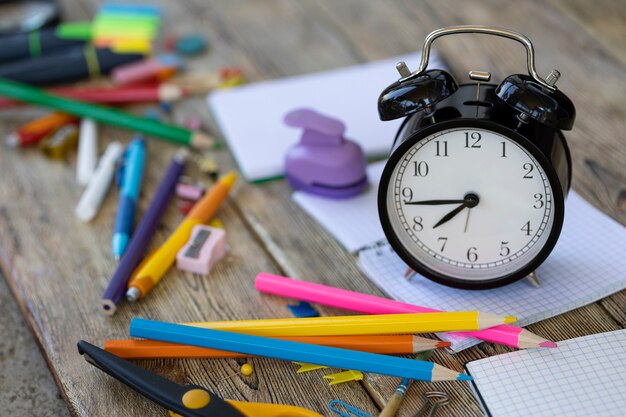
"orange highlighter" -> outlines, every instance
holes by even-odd
[[[217,183],[207,192],[203,198],[196,203],[183,221],[167,241],[141,263],[132,276],[129,282],[126,297],[129,301],[133,302],[143,297],[158,283],[175,261],[177,253],[187,242],[190,238],[193,227],[199,224],[207,223],[215,214],[228,195],[236,180],[236,173],[230,172],[219,179]]]

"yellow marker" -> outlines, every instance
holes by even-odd
[[[161,279],[175,261],[177,253],[186,243],[189,239],[194,226],[208,222],[215,214],[228,195],[236,180],[236,174],[232,172],[222,177],[193,207],[186,217],[176,230],[163,245],[141,263],[134,273],[128,285],[126,296],[129,301],[134,301],[145,296]]]
[[[182,323],[191,326],[263,336],[329,336],[403,334],[425,333],[455,331],[473,331],[517,321],[515,317],[503,316],[475,311],[467,312],[438,312],[426,313],[342,316],[303,318],[248,320]]]
[[[353,370],[349,370],[343,372],[331,374],[323,376],[323,378],[329,380],[329,385],[334,385],[343,383],[351,381],[358,381],[362,380],[364,376],[362,372]]]

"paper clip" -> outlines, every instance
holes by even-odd
[[[433,391],[429,392],[426,392],[423,397],[425,402],[423,406],[419,409],[413,417],[432,417],[440,406],[446,406],[450,401],[448,396],[446,393],[437,391]],[[429,402],[432,398],[438,399],[437,401]]]
[[[362,372],[351,370],[341,372],[327,375],[323,376],[323,378],[329,380],[329,385],[334,385],[343,383],[351,381],[358,381],[362,380],[364,376]]]
[[[316,370],[328,368],[327,366],[312,364],[300,362],[293,362],[294,364],[299,365],[299,367],[296,372],[298,373],[298,374]]]
[[[352,416],[361,417],[372,417],[371,415],[357,408],[339,400],[334,400],[329,403],[329,409],[343,417],[354,417]],[[347,411],[344,411],[336,407],[336,405],[342,406]]]

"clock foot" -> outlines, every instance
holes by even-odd
[[[534,271],[530,273],[529,273],[526,278],[531,285],[536,288],[540,288],[541,286],[540,280],[539,279],[536,273]]]

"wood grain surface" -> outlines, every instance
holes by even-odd
[[[115,267],[109,248],[119,191],[112,189],[95,221],[83,225],[72,214],[82,190],[75,183],[75,157],[63,163],[46,159],[36,150],[17,151],[4,148],[0,152],[0,262],[9,285],[39,345],[73,416],[130,416],[165,415],[165,411],[86,363],[75,348],[80,338],[99,345],[106,339],[127,337],[130,317],[140,317],[169,321],[190,321],[280,317],[290,317],[287,300],[256,293],[253,287],[254,276],[262,270],[383,296],[357,269],[354,256],[345,252],[329,235],[290,200],[290,189],[283,180],[259,185],[240,183],[218,215],[228,232],[231,249],[226,259],[218,264],[208,279],[172,270],[145,300],[132,305],[123,304],[114,318],[103,318],[96,305]],[[608,0],[586,1],[386,1],[255,1],[157,0],[165,9],[164,33],[202,33],[210,40],[210,52],[188,62],[191,70],[210,70],[225,66],[239,66],[252,81],[325,70],[418,50],[425,35],[438,27],[460,24],[489,24],[514,29],[527,35],[535,44],[540,75],[557,67],[563,74],[558,86],[573,99],[578,112],[575,129],[567,134],[573,157],[574,189],[617,221],[626,224],[626,104],[626,56],[625,3]],[[229,399],[299,405],[329,416],[328,403],[337,398],[376,416],[400,381],[369,373],[364,381],[330,387],[320,376],[333,370],[297,375],[291,363],[254,357],[255,373],[250,377],[235,375],[244,359],[139,361],[143,366],[180,383],[197,383]],[[509,74],[525,71],[523,48],[505,40],[473,35],[443,38],[435,45],[459,81],[465,79],[468,70],[490,70],[497,81]],[[527,327],[532,331],[557,341],[626,327],[626,290],[598,302]],[[445,390],[453,400],[445,410],[446,416],[477,416],[482,414],[465,383],[413,383],[398,416],[411,416],[420,407],[424,391]],[[152,140],[148,143],[149,162],[138,212],[144,211],[176,146]],[[436,351],[434,360],[459,372],[468,361],[511,350],[505,347],[485,343],[456,355]],[[207,128],[215,130],[202,97],[176,104],[171,120],[180,122],[189,115],[201,116]],[[0,138],[43,111],[24,109],[0,112]],[[96,1],[62,0],[68,19],[87,19],[99,7]],[[183,217],[172,205],[152,244],[158,246]],[[132,133],[101,126],[101,151],[109,140],[129,141]],[[224,170],[236,167],[226,149],[211,154]],[[242,112],[242,124],[254,118],[254,108]],[[323,315],[339,314],[335,309],[318,307]],[[195,166],[189,166],[188,175],[201,177]]]

